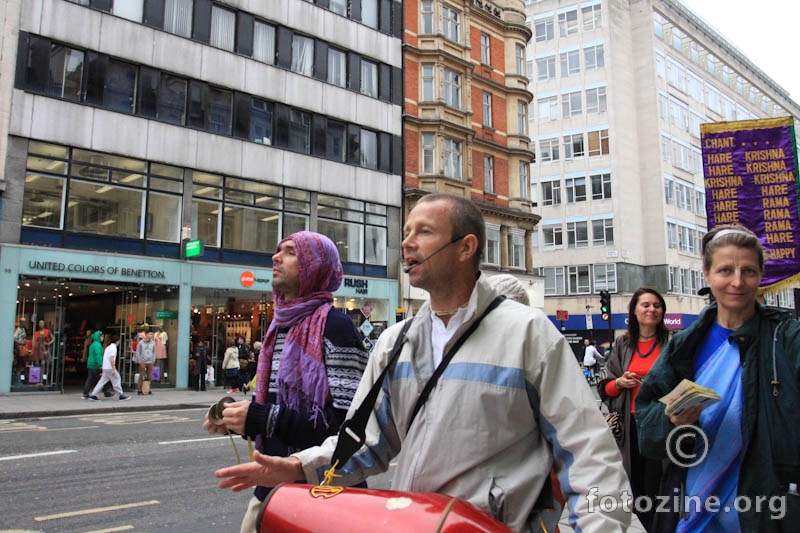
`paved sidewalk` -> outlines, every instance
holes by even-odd
[[[138,396],[136,391],[124,391],[132,398],[128,401],[119,401],[118,395],[106,399],[100,394],[100,401],[82,400],[82,389],[67,390],[63,393],[55,392],[20,392],[0,394],[0,419],[27,418],[34,418],[103,412],[129,412],[198,407],[207,407],[227,395],[224,388],[213,387],[201,392],[197,392],[191,389],[156,388],[151,395]],[[250,395],[245,396],[242,392],[231,395],[237,400],[249,399]]]

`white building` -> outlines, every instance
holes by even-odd
[[[800,117],[800,108],[783,90],[721,36],[676,0],[608,1],[528,0],[525,7],[534,36],[528,47],[529,73],[535,98],[530,107],[530,129],[538,160],[532,167],[532,189],[542,219],[534,236],[534,261],[545,278],[546,311],[553,316],[557,310],[569,310],[570,318],[564,328],[587,335],[585,313],[591,313],[595,330],[606,330],[609,324],[599,319],[599,290],[611,291],[614,330],[624,329],[630,295],[639,285],[652,285],[665,294],[671,328],[682,329],[702,308],[707,301],[695,293],[705,284],[701,273],[700,240],[707,230],[700,144],[700,123],[784,116]],[[767,302],[792,308],[791,290],[767,297]]]

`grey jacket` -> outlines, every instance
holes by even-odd
[[[148,341],[144,339],[138,342],[136,350],[136,354],[138,363],[149,364],[155,362],[155,342],[152,340]]]
[[[617,448],[566,340],[541,311],[506,300],[488,315],[456,354],[409,429],[408,423],[417,398],[434,369],[431,345],[431,320],[429,304],[425,303],[414,319],[396,365],[383,386],[367,428],[366,445],[338,472],[345,475],[336,482],[350,486],[373,474],[385,471],[393,458],[398,458],[392,486],[394,490],[444,493],[464,499],[519,531],[523,531],[552,466],[557,471],[561,488],[571,508],[570,523],[584,532],[623,531],[631,517],[619,507],[611,513],[600,512],[596,501],[593,512],[589,512],[590,494],[621,499],[623,491],[630,491]],[[386,364],[401,327],[399,323],[380,335],[348,415],[352,415]],[[333,453],[337,437],[330,437],[322,445],[294,454],[300,459],[309,483],[318,483]],[[444,349],[448,350],[497,295],[482,277],[473,291],[467,310],[468,318]]]

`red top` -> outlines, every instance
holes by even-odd
[[[639,341],[633,355],[627,370],[643,377],[647,375],[660,354],[660,346],[657,345],[657,338],[650,341]],[[610,397],[617,397],[622,393],[622,389],[618,389],[615,384],[617,380],[611,380],[605,386],[605,392]],[[634,405],[636,396],[640,387],[638,385],[631,390],[631,397],[630,412],[635,413]],[[652,350],[646,358],[640,354],[647,354]]]

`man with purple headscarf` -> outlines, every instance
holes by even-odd
[[[319,444],[329,436],[336,434],[345,417],[366,365],[368,355],[352,320],[334,307],[332,292],[338,289],[342,281],[343,271],[337,248],[329,238],[318,233],[303,231],[292,234],[280,242],[273,258],[273,295],[275,311],[262,345],[257,365],[255,402],[243,401],[226,404],[221,426],[213,426],[206,417],[203,427],[213,433],[225,433],[229,430],[256,439],[256,447],[260,452],[275,456],[285,456],[295,451]],[[270,488],[258,486],[241,525],[241,532],[255,531],[258,509]]]

